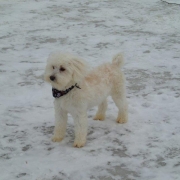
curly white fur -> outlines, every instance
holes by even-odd
[[[92,107],[98,105],[98,110],[95,116],[94,120],[104,120],[107,107],[107,98],[110,94],[115,103],[119,110],[117,120],[118,123],[123,123],[127,122],[128,118],[128,108],[126,99],[125,84],[125,79],[123,73],[120,69],[123,63],[123,57],[120,53],[113,57],[112,63],[108,63],[104,64],[89,72],[88,71],[88,67],[84,60],[69,54],[54,53],[49,56],[45,72],[45,80],[51,84],[53,88],[60,90],[65,90],[73,85],[78,84],[81,89],[75,88],[66,95],[61,97],[54,100],[55,112],[55,125],[54,134],[51,141],[57,142],[61,141],[64,137],[66,131],[67,121],[67,114],[70,113],[74,119],[75,127],[75,136],[74,147],[82,147],[86,144],[87,128],[88,125],[87,120],[87,110]],[[49,76],[53,76],[55,79],[52,81]],[[63,66],[64,70],[60,70]]]

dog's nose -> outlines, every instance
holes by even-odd
[[[50,76],[50,80],[53,81],[55,80],[55,76]]]

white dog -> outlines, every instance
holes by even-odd
[[[123,56],[120,54],[118,54],[113,58],[112,63],[108,63],[104,64],[89,72],[88,72],[87,68],[88,68],[84,60],[69,54],[53,53],[48,57],[45,73],[45,80],[52,84],[52,92],[55,99],[54,103],[55,109],[55,125],[54,134],[51,141],[57,142],[61,141],[64,137],[66,131],[67,121],[67,114],[70,113],[74,119],[75,127],[75,136],[74,147],[82,147],[86,144],[87,128],[88,124],[87,111],[90,108],[98,105],[98,110],[95,116],[94,120],[104,120],[107,107],[107,98],[110,94],[115,103],[119,110],[117,120],[118,123],[123,123],[127,122],[128,118],[128,111],[126,98],[125,85],[125,79],[123,73],[120,69],[123,63]]]

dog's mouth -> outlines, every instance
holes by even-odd
[[[52,86],[53,87],[57,89],[57,88],[59,85],[58,81],[57,83],[57,79],[54,75],[50,75],[52,76],[49,76],[49,81],[48,79],[49,82]]]
[[[50,81],[49,81],[52,87],[53,88],[59,90],[61,90],[65,88],[65,86],[63,86],[60,82],[59,83],[57,78],[53,79],[55,78],[51,78],[51,79],[49,77]]]

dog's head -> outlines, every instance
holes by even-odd
[[[66,88],[76,83],[80,83],[83,79],[85,76],[87,72],[87,69],[85,61],[75,56],[68,54],[56,53],[52,53],[49,57],[47,61],[47,63],[44,76],[45,81],[51,83],[52,87],[57,88],[55,89],[61,90]]]

